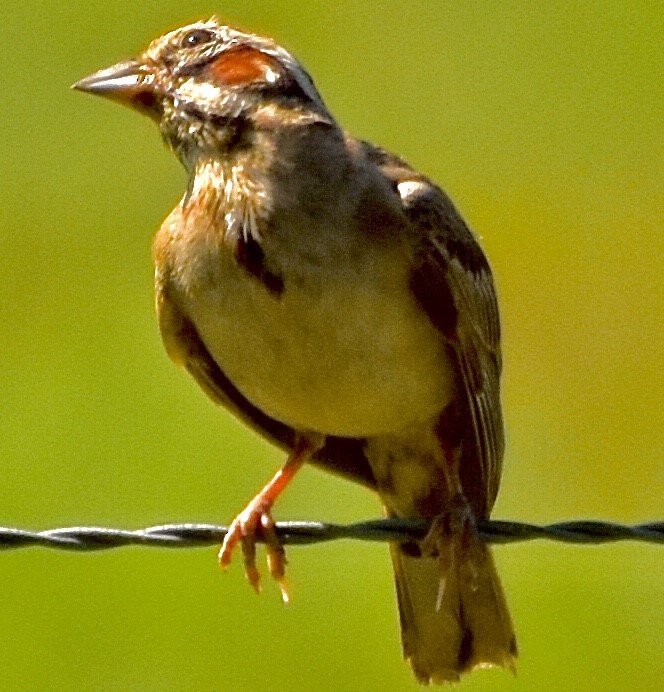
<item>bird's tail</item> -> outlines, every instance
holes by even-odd
[[[513,670],[517,652],[516,640],[508,608],[490,550],[477,536],[471,538],[470,545],[461,543],[464,537],[452,535],[440,545],[439,556],[417,556],[415,546],[392,544],[391,550],[394,568],[404,654],[419,681],[426,684],[457,681],[461,674],[477,667],[500,666]]]

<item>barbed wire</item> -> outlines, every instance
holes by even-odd
[[[36,546],[69,551],[98,551],[133,545],[168,548],[191,548],[221,544],[228,527],[202,523],[178,523],[161,525],[135,530],[87,526],[67,527],[35,532],[12,528],[0,527],[0,550],[9,550]],[[568,543],[589,545],[629,540],[664,545],[664,522],[647,523],[630,526],[594,520],[568,521],[543,525],[497,520],[478,520],[478,533],[487,543],[504,544],[542,539]],[[404,542],[421,539],[426,535],[429,525],[426,521],[404,519],[379,519],[345,525],[319,522],[290,521],[276,522],[276,530],[283,544],[302,545],[345,539],[379,542],[388,541]]]

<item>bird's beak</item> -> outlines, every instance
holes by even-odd
[[[154,75],[143,65],[136,60],[127,60],[96,72],[80,80],[72,85],[73,89],[105,97],[131,107],[158,120],[160,113],[159,101],[154,86]]]

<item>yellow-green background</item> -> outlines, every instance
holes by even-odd
[[[497,276],[504,324],[504,404],[508,433],[506,469],[494,516],[537,522],[585,517],[633,522],[664,518],[662,331],[663,207],[662,2],[389,2],[199,1],[30,2],[5,7],[0,32],[0,337],[0,524],[39,529],[80,523],[135,528],[167,521],[228,521],[279,464],[283,457],[214,407],[187,376],[172,366],[162,351],[153,315],[149,246],[152,233],[185,188],[185,175],[149,121],[107,102],[68,91],[72,81],[133,53],[166,29],[218,12],[231,22],[273,35],[304,61],[339,120],[352,132],[396,151],[442,183],[483,238]],[[247,588],[237,563],[225,577],[218,574],[213,549],[182,551],[130,549],[81,556],[37,549],[0,554],[0,689],[15,690],[415,690],[400,651],[387,547],[345,542],[289,551],[293,604],[283,608],[272,583],[258,599]],[[660,690],[664,680],[664,554],[661,548],[630,544],[582,548],[539,542],[495,549],[521,643],[517,678],[497,671],[479,671],[463,684],[467,690]],[[371,493],[313,470],[305,470],[277,506],[276,517],[348,521],[380,515]]]

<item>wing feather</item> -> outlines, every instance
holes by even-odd
[[[410,288],[431,320],[446,340],[455,363],[460,394],[457,404],[467,428],[462,430],[462,457],[460,473],[465,493],[480,516],[488,516],[498,491],[504,448],[504,436],[499,383],[502,366],[500,346],[500,322],[495,288],[490,267],[481,247],[453,204],[443,191],[399,158],[365,143],[367,156],[379,166],[401,197],[404,209],[413,224],[415,248]]]

